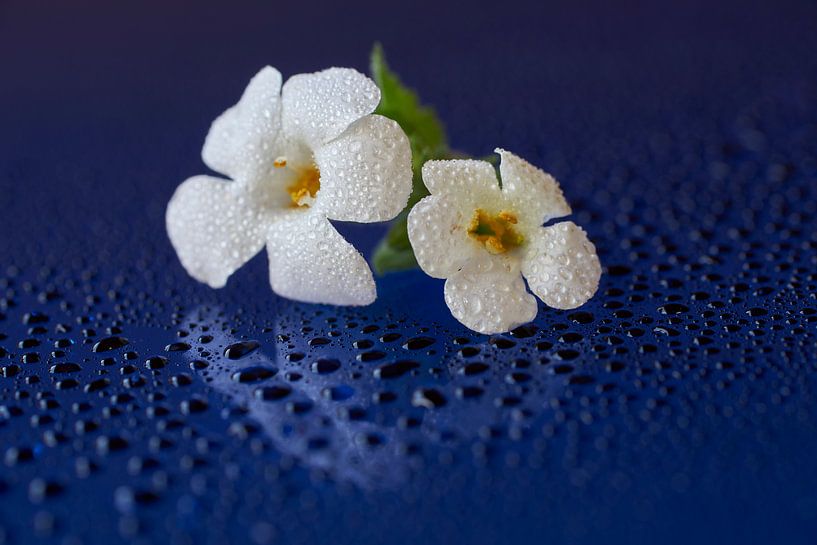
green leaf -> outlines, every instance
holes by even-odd
[[[372,261],[376,273],[381,275],[387,272],[394,272],[414,268],[418,265],[408,238],[407,225],[407,216],[413,205],[409,205],[393,222],[391,228],[375,249]]]
[[[372,261],[375,271],[379,274],[413,268],[418,266],[408,238],[407,225],[408,212],[415,204],[429,193],[422,181],[421,168],[426,161],[436,159],[462,158],[468,156],[451,150],[448,146],[444,127],[433,109],[421,103],[416,93],[405,85],[387,64],[382,46],[376,42],[371,55],[370,69],[373,78],[381,91],[381,101],[375,112],[396,121],[407,135],[412,149],[413,186],[406,209],[394,220],[388,232],[375,249]]]
[[[382,46],[376,42],[371,55],[370,68],[373,79],[381,91],[381,101],[375,112],[397,122],[409,138],[412,150],[415,172],[427,160],[436,158],[447,151],[446,135],[442,124],[433,109],[421,104],[416,93],[402,83],[398,76],[388,66]]]

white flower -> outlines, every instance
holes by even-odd
[[[230,275],[267,245],[271,288],[281,296],[305,302],[363,306],[375,300],[376,290],[371,271],[361,254],[344,239],[328,221],[377,222],[393,218],[405,207],[411,188],[411,152],[407,138],[396,122],[372,113],[381,99],[376,83],[353,69],[331,68],[317,73],[292,76],[283,86],[280,72],[267,66],[251,80],[239,102],[215,120],[205,141],[201,157],[210,168],[229,177],[232,181],[201,175],[182,182],[167,206],[166,221],[168,235],[185,269],[192,277],[215,288],[223,287]]]
[[[420,201],[411,211],[408,218],[408,235],[419,265],[430,277],[445,278],[445,300],[455,318],[471,329],[486,334],[503,332],[534,319],[537,313],[537,301],[525,288],[524,276],[531,291],[552,308],[567,309],[578,307],[591,298],[597,289],[601,273],[601,266],[594,247],[582,229],[570,221],[542,228],[544,222],[570,214],[571,210],[554,178],[511,153],[497,148],[501,157],[500,172],[502,187],[498,185],[495,170],[488,162],[473,160],[430,161],[424,164],[422,172],[424,182],[431,194]]]

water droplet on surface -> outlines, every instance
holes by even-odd
[[[104,338],[95,343],[92,350],[97,353],[114,350],[125,346],[129,344],[129,342],[127,338],[116,336]]]
[[[242,341],[231,344],[224,349],[224,356],[232,360],[238,360],[248,355],[256,350],[260,347],[259,341],[249,340],[247,341]]]

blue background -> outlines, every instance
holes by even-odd
[[[457,6],[441,2],[313,3],[43,2],[4,0],[0,10],[0,543],[356,543],[813,543],[817,536],[817,410],[815,406],[817,294],[817,4],[804,0],[769,2],[509,2]],[[443,303],[442,283],[413,270],[380,278],[378,302],[364,309],[333,308],[282,301],[269,291],[263,253],[234,275],[224,290],[212,291],[185,276],[164,233],[164,208],[177,184],[206,170],[198,155],[210,122],[237,99],[252,74],[269,63],[286,76],[336,65],[365,69],[373,41],[381,40],[392,65],[446,121],[452,146],[478,156],[502,145],[555,174],[606,267],[597,296],[577,313],[541,309],[534,325],[495,338],[476,335],[453,321]],[[344,225],[342,230],[368,255],[385,227]],[[254,339],[259,347],[239,360],[223,356],[226,345]],[[431,389],[445,402],[431,409],[412,403]],[[122,336],[129,344],[100,353],[97,341]]]

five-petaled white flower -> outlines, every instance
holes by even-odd
[[[571,210],[554,178],[515,155],[502,149],[496,149],[501,156],[500,175],[502,186],[498,185],[495,170],[489,162],[473,160],[428,161],[422,168],[423,180],[431,195],[424,198],[411,210],[408,220],[408,235],[419,265],[430,277],[445,278],[445,300],[454,317],[470,329],[487,334],[503,332],[534,319],[537,313],[537,300],[526,290],[523,275],[531,290],[550,307],[569,309],[583,305],[597,290],[601,269],[595,248],[581,228],[569,221],[543,227],[544,222],[570,214]]]
[[[279,295],[300,301],[344,305],[366,305],[376,299],[376,288],[369,266],[359,252],[344,239],[328,220],[374,222],[392,219],[405,207],[411,188],[411,153],[408,139],[395,121],[373,114],[381,95],[374,82],[353,69],[331,68],[317,73],[292,76],[283,86],[280,72],[266,66],[251,80],[239,102],[215,120],[204,143],[202,157],[206,165],[233,181],[199,175],[182,182],[167,206],[166,223],[169,237],[186,271],[195,278],[215,288],[223,287],[230,275],[267,245],[271,287]]]

